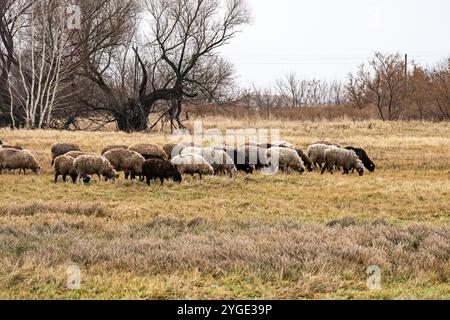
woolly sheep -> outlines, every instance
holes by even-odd
[[[208,148],[203,150],[203,156],[208,163],[212,166],[216,175],[227,174],[231,177],[233,177],[237,171],[237,169],[232,159],[228,155],[225,151],[211,148]]]
[[[241,171],[247,174],[252,174],[255,169],[255,166],[250,164],[246,159],[246,157],[245,153],[238,150],[230,146],[223,145],[221,146],[214,146],[216,147],[214,149],[218,150],[222,150],[226,152],[228,156],[232,159],[238,171]]]
[[[296,149],[297,154],[300,156],[304,164],[306,169],[310,172],[314,171],[315,167],[313,163],[309,157],[300,149]]]
[[[166,160],[169,159],[167,155],[161,147],[155,144],[139,144],[128,148],[132,151],[134,151],[142,155],[145,159],[149,159],[154,158]]]
[[[19,169],[19,175],[22,169],[25,175],[27,169],[33,171],[36,175],[41,168],[38,162],[35,157],[30,151],[26,150],[6,149],[0,149],[0,175],[3,169],[11,170],[15,170]]]
[[[144,163],[145,159],[142,155],[134,151],[126,149],[113,149],[108,151],[103,155],[111,164],[117,172],[124,172],[126,180],[131,174],[131,178],[133,181],[136,177],[136,175],[141,175],[142,171],[142,167]]]
[[[67,153],[71,151],[81,151],[81,149],[76,144],[68,143],[56,143],[51,146],[51,152],[52,160],[51,164],[53,165],[54,163],[54,159],[59,156]]]
[[[97,175],[101,179],[102,176],[106,178],[107,180],[112,179],[112,180],[117,179],[118,175],[109,161],[104,157],[100,157],[92,155],[83,155],[74,160],[74,168],[77,175],[79,179],[83,179],[89,175]]]
[[[362,162],[358,157],[354,151],[335,147],[330,147],[325,152],[325,165],[321,171],[322,175],[327,169],[332,174],[335,167],[342,167],[344,170],[344,174],[349,174],[349,170],[356,169],[361,177],[365,172],[364,166]]]
[[[321,168],[322,170],[322,165],[325,164],[325,151],[332,146],[324,144],[313,144],[308,147],[307,151],[307,155],[310,159],[312,162],[314,166],[318,166],[320,170]]]
[[[295,150],[289,148],[277,147],[272,147],[266,151],[266,156],[272,167],[281,169],[284,172],[289,172],[292,170],[294,170],[301,173],[305,172],[305,168],[304,164],[302,160]]]
[[[63,156],[59,156],[54,159],[54,168],[55,180],[54,178],[55,184],[57,181],[59,176],[63,176],[63,181],[66,182],[66,180],[67,176],[71,176],[73,183],[76,183],[77,178],[77,174],[74,168],[75,157],[74,159],[73,157],[66,155],[61,155]]]
[[[103,155],[107,152],[114,149],[128,149],[128,146],[126,145],[109,145],[102,149],[101,155]]]
[[[195,174],[199,174],[201,180],[203,175],[214,175],[214,170],[212,166],[201,156],[193,154],[187,155],[174,157],[171,161],[172,165],[182,174],[189,174],[193,175]]]
[[[147,185],[150,185],[150,181],[153,179],[160,179],[161,185],[162,186],[165,179],[171,179],[179,184],[182,181],[182,177],[180,173],[172,164],[172,163],[166,160],[156,159],[149,159],[144,162],[142,170],[142,177],[146,178]]]
[[[343,147],[339,144],[330,142],[329,141],[321,140],[322,141],[318,141],[311,144],[309,145],[321,144],[331,146],[340,147],[338,148]]]

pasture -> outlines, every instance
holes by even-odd
[[[281,128],[281,138],[305,150],[308,144],[323,139],[364,148],[377,166],[377,170],[360,178],[356,173],[349,176],[314,173],[268,176],[260,174],[249,175],[239,174],[234,180],[226,177],[185,178],[181,184],[170,182],[161,187],[157,183],[149,187],[143,183],[133,183],[120,178],[116,183],[95,181],[85,186],[53,182],[50,153],[51,143],[67,141],[76,143],[85,151],[98,153],[108,144],[165,143],[170,138],[166,133],[130,134],[115,132],[18,131],[0,130],[0,141],[25,147],[34,153],[45,170],[41,175],[0,174],[0,298],[55,298],[220,299],[306,299],[341,298],[382,299],[425,298],[450,299],[450,125],[446,123],[396,122],[317,122],[234,120],[213,117],[205,120],[207,128]],[[382,279],[381,290],[368,290],[366,269],[372,265],[380,266]],[[66,285],[68,265],[79,265],[81,272],[80,290],[69,290]]]

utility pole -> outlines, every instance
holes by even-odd
[[[408,75],[408,54],[405,54],[405,77],[409,76]]]

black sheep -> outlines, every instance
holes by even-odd
[[[374,163],[371,161],[366,152],[364,149],[352,147],[350,146],[348,147],[345,148],[345,149],[354,151],[363,163],[364,167],[368,169],[370,173],[371,172],[374,172],[376,167]]]
[[[246,157],[245,153],[233,148],[225,148],[221,150],[224,150],[231,159],[233,159],[235,165],[237,170],[240,171],[244,172],[247,174],[253,174],[254,168],[254,166],[250,165],[250,164],[246,158]]]
[[[176,170],[170,162],[166,160],[152,158],[145,161],[143,165],[142,172],[142,178],[145,177],[149,186],[152,179],[160,179],[162,186],[165,179],[171,179],[179,184],[182,180],[182,177],[178,170]]]
[[[299,155],[304,163],[305,168],[310,172],[314,171],[315,170],[315,166],[309,157],[300,149],[296,149],[297,154]]]

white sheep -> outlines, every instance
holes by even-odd
[[[180,155],[184,156],[187,155],[192,154],[200,156],[203,156],[204,149],[203,149],[199,147],[186,147],[181,151]]]
[[[341,148],[333,147],[329,147],[325,152],[325,165],[321,171],[322,175],[327,169],[331,173],[333,173],[335,168],[340,168],[341,166],[344,170],[344,174],[349,174],[350,170],[356,169],[361,177],[365,174],[365,170],[364,166],[362,162],[359,158],[354,151]]]
[[[271,146],[274,147],[278,147],[290,149],[295,150],[295,146],[292,144],[288,142],[279,140],[281,141],[275,141],[271,143]]]
[[[294,170],[301,173],[305,172],[305,167],[303,162],[301,158],[296,151],[288,148],[278,147],[273,147],[266,150],[266,157],[271,165],[273,169],[280,169],[284,172],[289,172],[292,170]]]
[[[171,160],[172,165],[182,174],[191,174],[192,176],[195,174],[199,174],[201,180],[203,175],[214,175],[214,169],[202,156],[194,154],[189,154],[187,155],[181,155],[176,157]]]

